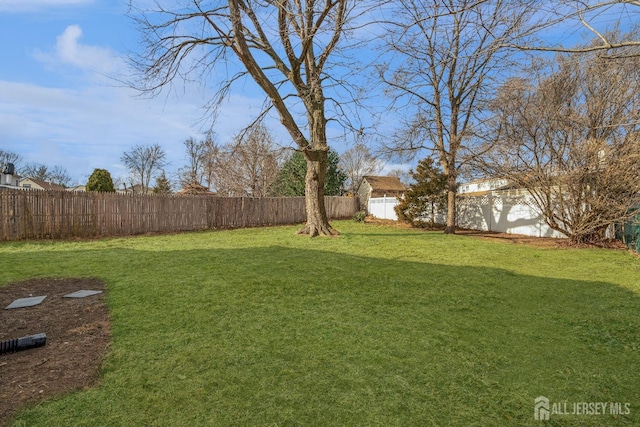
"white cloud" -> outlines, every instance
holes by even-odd
[[[73,66],[85,71],[90,71],[104,75],[122,71],[125,67],[125,65],[115,52],[107,48],[82,44],[79,41],[83,34],[81,27],[77,25],[70,25],[57,37],[54,51],[51,54],[40,51],[34,51],[34,57],[38,60],[54,68],[62,65]]]
[[[65,6],[75,6],[93,3],[94,0],[0,0],[0,13],[10,13],[41,12],[43,8],[51,8]]]

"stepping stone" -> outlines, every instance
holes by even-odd
[[[31,297],[18,299],[14,301],[4,309],[24,308],[37,305],[41,303],[47,296],[39,296],[37,297]]]
[[[82,298],[102,293],[102,291],[90,290],[81,290],[74,292],[63,296],[66,298]]]

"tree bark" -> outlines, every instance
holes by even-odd
[[[455,173],[450,172],[448,176],[447,189],[447,217],[446,226],[444,232],[446,234],[455,234],[456,212],[456,200],[457,188],[456,177]]]
[[[326,212],[324,201],[324,188],[327,168],[328,156],[328,148],[322,148],[314,150],[308,149],[303,152],[307,161],[307,170],[305,180],[305,202],[307,217],[307,221],[304,227],[298,231],[298,234],[304,234],[313,237],[321,235],[328,236],[338,235],[339,233],[330,226]]]

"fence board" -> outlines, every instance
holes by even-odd
[[[107,193],[24,190],[0,189],[0,241],[28,239],[47,239],[129,235],[153,232],[168,232],[294,224],[304,222],[306,218],[304,197],[288,197],[266,198],[159,195],[126,195]],[[358,199],[351,197],[326,197],[325,202],[328,218],[333,219],[351,218],[358,209]]]

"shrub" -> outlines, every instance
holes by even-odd
[[[355,213],[353,217],[354,221],[359,222],[364,222],[366,217],[366,212],[364,211],[359,211]]]
[[[111,192],[115,192],[115,188],[110,174],[107,170],[103,169],[94,169],[92,175],[90,176],[86,185],[86,191]]]

